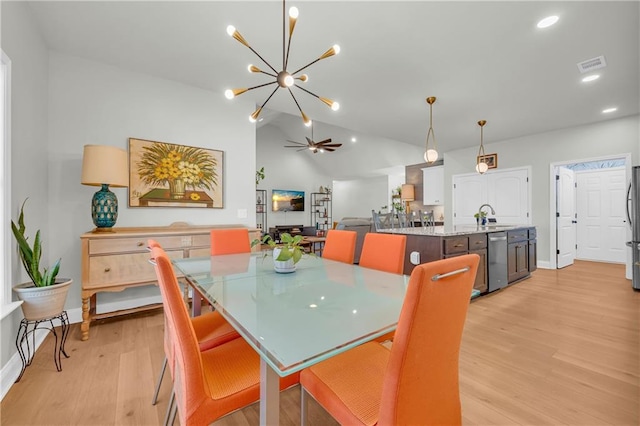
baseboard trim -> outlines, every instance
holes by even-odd
[[[2,400],[14,384],[20,373],[22,366],[22,362],[17,350],[0,371],[0,400]],[[38,329],[35,333],[35,345],[37,350],[49,333],[49,330],[45,329]]]
[[[546,261],[538,261],[536,265],[537,265],[538,268],[545,269],[552,269],[551,264],[550,262]]]

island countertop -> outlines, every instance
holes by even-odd
[[[451,225],[428,227],[418,227],[396,228],[381,229],[377,232],[411,235],[434,236],[441,237],[461,235],[478,234],[508,231],[525,228],[530,228],[535,225],[498,224],[484,225],[486,226],[476,225]]]

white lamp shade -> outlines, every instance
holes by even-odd
[[[414,201],[415,199],[415,190],[414,185],[410,184],[403,184],[401,188],[401,199],[407,201]]]
[[[127,151],[123,149],[111,146],[97,145],[84,145],[81,183],[85,185],[96,186],[107,184],[113,187],[128,187],[128,166]]]

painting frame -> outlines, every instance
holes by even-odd
[[[498,158],[497,153],[491,153],[493,154],[489,154],[482,156],[477,156],[477,163],[479,163],[484,159],[485,164],[487,164],[488,169],[494,169],[498,167]]]
[[[220,150],[129,137],[129,176],[128,203],[130,207],[224,208],[224,152]]]

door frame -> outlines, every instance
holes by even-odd
[[[554,162],[550,163],[549,174],[549,232],[550,258],[549,265],[550,269],[557,269],[557,238],[556,214],[557,208],[557,194],[555,178],[557,167],[566,166],[571,164],[620,159],[625,159],[625,177],[628,182],[631,176],[632,157],[630,152],[616,155],[607,155],[603,156]],[[627,231],[627,239],[631,239],[630,228]]]

